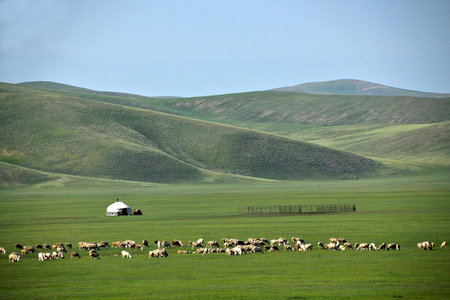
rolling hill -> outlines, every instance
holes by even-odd
[[[5,164],[23,167],[37,171],[100,178],[165,183],[192,182],[246,178],[260,179],[293,180],[319,178],[353,178],[361,176],[372,176],[384,168],[382,164],[373,160],[347,152],[270,134],[167,114],[148,109],[143,109],[89,99],[93,93],[79,93],[79,97],[74,96],[77,92],[66,95],[62,92],[8,84],[0,84],[0,124],[2,129],[0,159]],[[171,99],[157,99],[165,104]],[[130,101],[127,97],[123,97],[125,102]],[[114,95],[115,102],[120,97]],[[110,98],[102,95],[103,100]],[[149,99],[150,103],[157,100]]]
[[[392,96],[424,97],[431,98],[435,98],[450,97],[450,94],[431,93],[408,90],[396,88],[360,80],[346,79],[338,80],[319,82],[312,82],[291,86],[272,89],[274,91],[285,91],[301,93],[336,95],[361,95]]]

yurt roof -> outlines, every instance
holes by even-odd
[[[120,209],[127,208],[131,208],[128,205],[123,202],[119,201],[118,201],[108,206],[107,211],[114,211]]]

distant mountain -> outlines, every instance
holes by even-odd
[[[344,95],[391,96],[427,97],[432,98],[450,97],[450,93],[448,94],[432,93],[408,90],[396,88],[360,80],[345,79],[341,80],[337,80],[320,82],[313,82],[301,84],[298,85],[271,89],[273,91],[285,91],[301,93],[320,94],[331,95],[329,94]]]

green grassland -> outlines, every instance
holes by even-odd
[[[202,238],[206,240],[299,237],[315,246],[310,252],[285,252],[228,256],[224,254],[177,254],[178,248],[168,249],[169,257],[149,259],[148,252],[153,246],[142,251],[131,249],[133,260],[122,260],[118,249],[100,250],[100,260],[90,260],[82,249],[81,258],[39,262],[36,254],[23,255],[19,263],[9,263],[6,255],[0,254],[0,299],[106,298],[221,299],[286,299],[363,298],[450,299],[450,255],[447,249],[421,250],[415,244],[427,240],[439,244],[450,239],[450,133],[450,98],[320,95],[270,91],[191,98],[151,98],[125,94],[100,92],[46,82],[24,85],[0,84],[0,246],[11,252],[16,242],[25,245],[89,242],[132,240],[183,240],[186,251],[188,241]],[[294,215],[244,215],[237,212],[241,206],[304,205],[311,204],[356,204],[358,211],[349,213]],[[344,237],[350,242],[400,243],[401,251],[329,251],[316,249],[318,241],[326,242],[331,237]],[[106,208],[117,198],[143,212],[143,216],[105,217]]]
[[[373,299],[377,298],[440,299],[449,297],[450,254],[447,249],[437,248],[430,252],[416,248],[416,243],[427,240],[439,243],[450,238],[450,223],[448,216],[450,210],[448,176],[426,176],[348,181],[321,181],[242,183],[215,185],[186,184],[168,185],[80,178],[68,176],[63,180],[50,181],[27,187],[0,190],[0,245],[10,252],[14,250],[14,244],[32,245],[59,242],[76,244],[81,241],[107,242],[129,239],[143,241],[180,239],[187,245],[188,241],[200,238],[219,241],[223,238],[236,238],[265,237],[269,239],[301,237],[316,247],[310,252],[285,252],[228,256],[224,254],[192,255],[176,254],[178,248],[168,249],[169,257],[149,259],[147,247],[144,251],[130,249],[133,260],[122,260],[118,249],[100,250],[100,260],[90,260],[83,249],[79,258],[39,262],[36,254],[23,255],[19,263],[9,263],[6,255],[0,255],[0,297],[5,299],[32,298],[113,298],[222,299],[237,298],[316,299],[333,297]],[[357,205],[357,212],[313,215],[279,215],[247,216],[238,213],[238,207],[252,205],[341,204],[352,203]],[[401,251],[329,251],[316,249],[317,241],[325,242],[331,237],[345,237],[349,242],[400,243]],[[117,198],[144,212],[143,216],[105,217],[105,208]],[[186,245],[182,250],[190,250]]]

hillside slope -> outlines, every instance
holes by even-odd
[[[2,129],[0,140],[0,161],[42,171],[85,176],[139,181],[168,183],[205,180],[213,172],[279,180],[352,176],[361,176],[375,173],[383,166],[372,160],[349,153],[277,136],[155,112],[51,93],[31,93],[30,87],[18,92],[16,85],[9,94],[7,84],[1,84],[0,103],[0,125]]]
[[[182,99],[171,99],[165,100],[166,105],[179,111],[200,117],[218,120],[250,121],[257,122],[273,122],[297,124],[326,125],[375,124],[425,124],[441,122],[450,120],[450,98],[427,98],[405,97],[368,96],[319,95],[266,91],[192,98]]]
[[[292,86],[270,89],[274,91],[285,91],[301,93],[337,95],[364,95],[368,96],[372,95],[383,96],[397,96],[420,97],[437,98],[450,97],[450,94],[431,93],[416,91],[401,89],[370,82],[360,80],[345,79],[341,80],[337,80],[320,82],[311,82]]]

